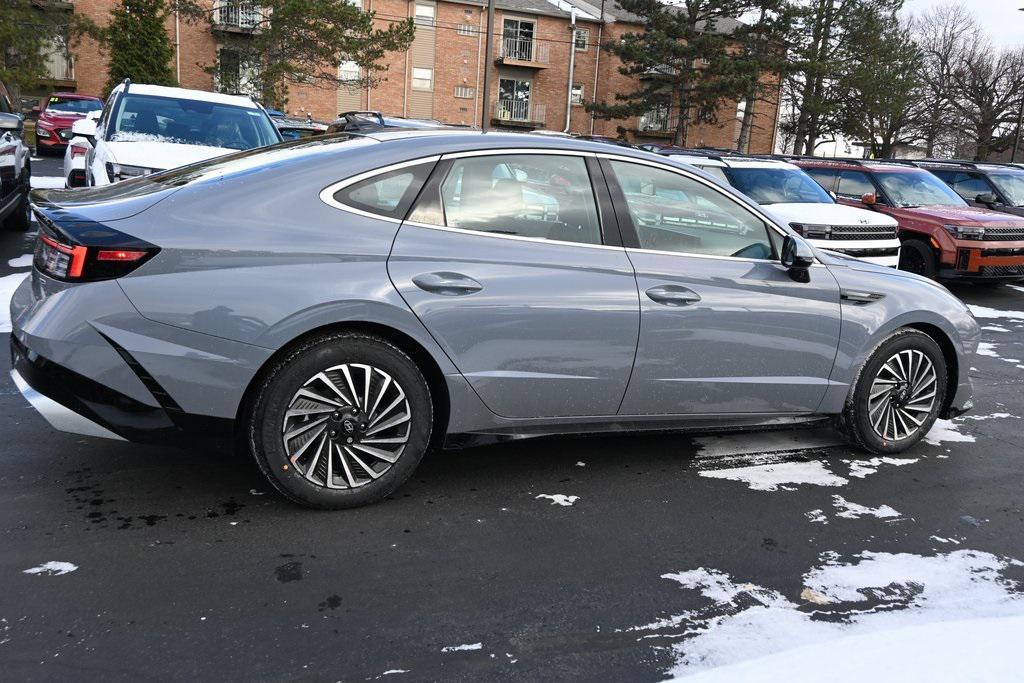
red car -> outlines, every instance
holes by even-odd
[[[784,157],[799,166],[827,190],[835,193],[842,203],[862,208],[866,207],[895,218],[898,222],[901,245],[900,269],[942,280],[965,280],[994,283],[1024,280],[1024,218],[969,205],[939,178],[912,163],[880,160],[828,159],[805,157]]]
[[[56,92],[51,95],[40,111],[36,129],[36,146],[38,154],[47,151],[62,152],[71,138],[71,128],[74,121],[83,118],[91,111],[100,111],[103,107],[103,102],[99,98],[72,93]]]

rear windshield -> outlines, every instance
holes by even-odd
[[[965,207],[967,203],[941,180],[929,172],[921,170],[907,170],[896,172],[875,172],[874,176],[883,189],[888,198],[895,206],[903,208],[913,208],[919,206],[942,206]]]
[[[830,195],[816,182],[802,170],[787,168],[729,168],[727,174],[734,187],[761,205],[780,203],[821,203],[830,204],[834,203]]]
[[[66,98],[55,96],[49,98],[46,107],[46,111],[51,112],[64,112],[78,114],[86,114],[93,111],[98,111],[102,109],[103,103],[98,100],[71,98]]]
[[[280,140],[274,126],[267,115],[259,109],[205,101],[134,94],[130,93],[120,99],[114,114],[112,141],[155,141],[216,147],[239,150],[247,150],[275,143]]]

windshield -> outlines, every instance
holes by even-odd
[[[949,206],[962,207],[967,206],[966,202],[942,181],[927,171],[908,170],[897,172],[875,172],[875,176],[887,196],[897,207],[910,208],[921,206]]]
[[[677,155],[669,155],[674,157],[707,173],[728,186],[729,182],[723,167],[718,166],[708,165],[703,165],[699,163],[695,163],[688,160],[679,159]]]
[[[112,141],[154,141],[207,146],[241,150],[246,150],[275,143],[280,140],[272,123],[262,110],[206,101],[128,94],[120,100],[114,116]]]
[[[56,97],[50,97],[46,106],[46,111],[56,111],[82,114],[86,114],[92,111],[100,111],[104,105],[99,100]]]
[[[731,185],[761,205],[780,203],[834,203],[830,195],[816,182],[802,170],[786,168],[733,168],[727,170]]]
[[[1024,172],[1015,172],[1013,173],[1001,173],[988,175],[990,180],[1008,199],[1012,206],[1019,207],[1024,206]]]

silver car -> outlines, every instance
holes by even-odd
[[[40,226],[33,273],[12,297],[12,376],[23,393],[56,428],[96,436],[163,443],[220,438],[246,447],[275,488],[293,501],[316,508],[352,507],[379,500],[404,483],[429,448],[462,446],[516,437],[607,431],[762,428],[830,420],[857,445],[873,453],[899,453],[917,442],[939,416],[950,417],[971,408],[970,357],[976,350],[980,329],[966,307],[943,287],[910,274],[817,251],[744,197],[692,167],[646,152],[569,139],[445,130],[338,135],[280,144],[96,189],[34,192],[33,204]]]

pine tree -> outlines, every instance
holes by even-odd
[[[620,73],[631,77],[640,84],[635,91],[616,94],[616,103],[600,102],[587,107],[601,118],[614,119],[640,115],[654,111],[667,113],[674,132],[674,145],[685,145],[690,122],[716,122],[718,107],[723,99],[736,99],[743,93],[745,79],[731,53],[731,38],[727,33],[727,25],[752,7],[750,0],[685,0],[669,5],[657,0],[617,0],[621,8],[640,17],[644,25],[644,31],[623,34],[620,40],[610,42],[604,47],[621,60]]]
[[[128,77],[134,82],[160,85],[177,85],[171,66],[174,50],[165,27],[165,21],[169,12],[164,0],[121,0],[120,4],[110,11],[110,23],[104,30],[104,41],[109,54],[107,92]]]

